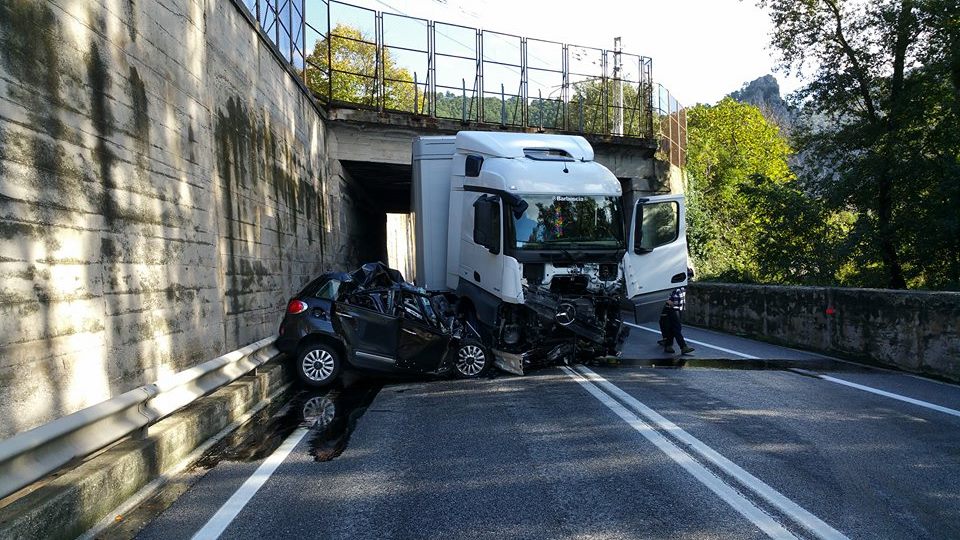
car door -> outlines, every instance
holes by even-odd
[[[627,249],[623,262],[628,297],[633,303],[636,323],[651,322],[658,319],[663,304],[674,288],[686,285],[687,279],[686,271],[688,266],[684,200],[683,195],[663,195],[639,199],[633,210],[629,229]]]
[[[348,296],[345,300],[337,302],[335,308],[335,329],[348,347],[351,362],[360,367],[390,371],[397,369],[397,341],[400,324],[392,305],[393,291],[384,290],[358,292]]]
[[[415,372],[432,372],[438,370],[446,355],[451,337],[440,321],[439,315],[435,312],[425,297],[404,291],[399,305],[400,319],[400,329],[398,341],[398,366],[402,369]]]

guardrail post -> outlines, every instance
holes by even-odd
[[[465,125],[467,124],[467,108],[466,95],[465,82],[465,78],[462,78],[462,116],[461,123]]]
[[[478,29],[476,32],[476,56],[475,81],[475,93],[478,97],[477,118],[478,122],[482,123],[485,119],[485,94],[483,66],[483,42],[482,31]]]
[[[528,55],[527,38],[521,36],[521,70],[520,95],[519,99],[521,100],[520,107],[520,112],[522,120],[521,124],[524,128],[529,126],[529,112],[528,108],[529,90]]]
[[[579,113],[579,132],[582,133],[584,132],[584,97],[578,93]]]
[[[503,83],[501,83],[501,127],[505,127],[506,123],[506,116],[505,95],[505,88]]]
[[[539,131],[543,132],[543,109],[542,90],[538,89],[538,117]]]
[[[327,67],[328,89],[328,100],[334,101],[333,88],[333,75],[334,73],[332,65],[332,41],[331,18],[331,13],[330,2],[327,2],[327,31],[326,35],[327,51],[327,61],[328,59]]]
[[[375,62],[374,85],[374,90],[378,111],[382,113],[385,108],[385,101],[386,97],[385,86],[385,68],[383,42],[383,19],[382,12],[375,11]]]
[[[419,90],[418,84],[418,80],[417,73],[416,70],[413,74],[415,95],[414,98],[414,108],[413,112],[415,115],[418,114],[418,107],[419,99],[418,88]]]

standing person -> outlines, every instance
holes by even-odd
[[[695,349],[687,345],[682,334],[682,327],[680,315],[685,306],[685,287],[679,287],[673,291],[670,297],[666,302],[668,326],[667,325],[668,333],[665,337],[666,341],[664,348],[664,352],[669,353],[675,352],[672,346],[673,340],[676,340],[677,344],[680,348],[681,354],[686,355],[692,353]]]

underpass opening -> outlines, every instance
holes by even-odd
[[[340,160],[341,165],[353,181],[354,189],[361,202],[357,208],[362,241],[355,246],[358,262],[384,261],[391,267],[399,270],[408,281],[414,280],[414,247],[413,224],[411,212],[411,182],[412,168],[410,164],[384,163],[366,161]]]

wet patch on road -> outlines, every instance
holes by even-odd
[[[245,462],[258,461],[272,454],[297,427],[307,427],[313,432],[309,441],[312,454],[317,461],[329,461],[342,453],[357,422],[384,385],[384,381],[367,377],[353,377],[344,376],[328,390],[299,390],[288,402],[275,406],[267,407],[242,426],[210,448],[196,464],[195,468],[209,469],[224,461]]]
[[[309,441],[311,453],[317,461],[329,461],[343,452],[359,419],[384,385],[393,382],[346,372],[331,388],[322,390],[294,389],[289,399],[279,399],[260,410],[241,426],[213,445],[188,469],[168,480],[165,485],[125,515],[116,517],[115,523],[95,536],[96,539],[132,539],[150,522],[172,505],[209,471],[222,462],[253,462],[269,457],[297,427],[306,427],[315,433]]]

